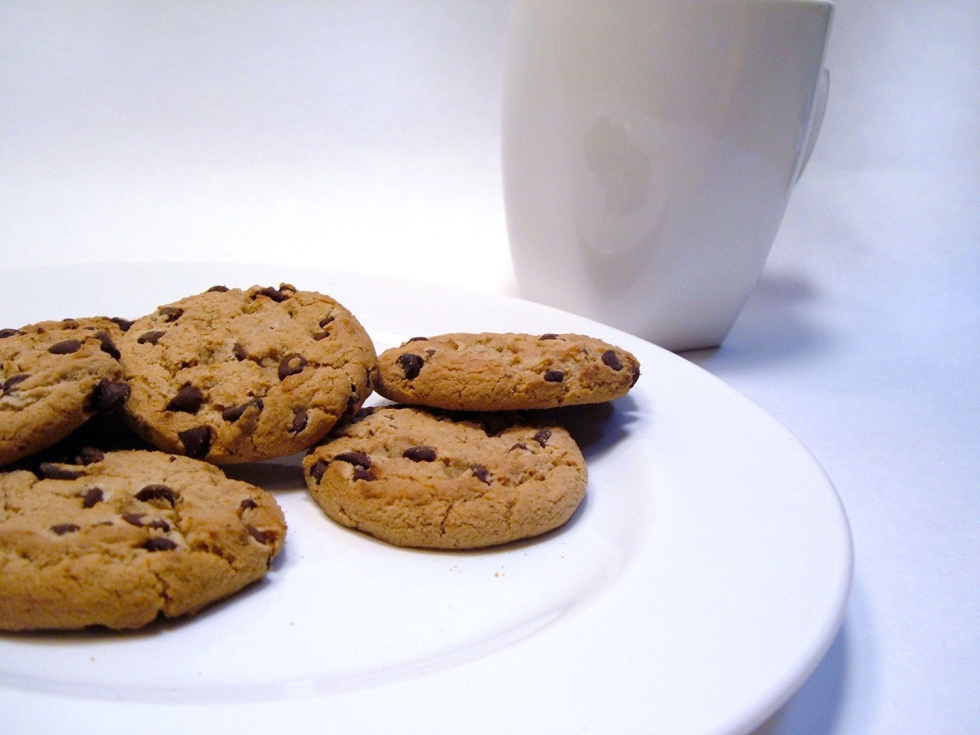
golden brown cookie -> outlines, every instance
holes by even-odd
[[[121,379],[122,369],[116,344],[123,332],[117,321],[102,317],[41,322],[16,329],[0,329],[0,465],[10,463],[58,442],[97,413],[111,413],[120,409],[129,396],[129,388]]]
[[[631,353],[595,338],[572,334],[455,333],[429,338],[415,338],[398,347],[386,350],[379,357],[380,377],[375,389],[379,394],[396,402],[451,410],[482,411],[543,409],[569,405],[609,401],[625,395],[639,378],[640,364]]]
[[[136,321],[119,344],[123,366],[133,391],[125,412],[135,432],[160,449],[218,463],[255,461],[299,452],[320,441],[342,416],[354,414],[371,392],[378,365],[372,341],[354,316],[331,297],[283,284],[278,289],[255,286],[245,291],[218,287],[162,307]]]
[[[0,630],[76,629],[91,626],[127,629],[142,627],[159,616],[173,617],[189,615],[263,577],[284,542],[286,528],[282,512],[271,494],[246,483],[229,479],[215,466],[193,459],[152,451],[99,452],[91,449],[75,464],[43,463],[37,474],[23,469],[0,473]]]
[[[507,414],[453,415],[412,407],[384,407],[370,409],[336,430],[329,442],[311,450],[304,459],[304,473],[308,487],[328,516],[344,526],[356,528],[394,545],[444,549],[465,549],[485,547],[539,535],[567,523],[586,493],[587,473],[584,457],[571,436],[560,426],[521,423],[521,416]]]

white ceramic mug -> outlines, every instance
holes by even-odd
[[[513,0],[505,72],[502,161],[508,232],[519,292],[523,296],[604,322],[673,350],[716,346],[724,340],[762,271],[794,185],[814,144],[826,101],[828,77],[823,61],[834,7],[825,0],[562,0]]]

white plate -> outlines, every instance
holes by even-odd
[[[5,729],[18,732],[325,732],[743,732],[759,724],[793,693],[821,659],[839,628],[851,580],[852,552],[848,523],[834,489],[809,452],[769,415],[715,378],[673,354],[605,326],[528,302],[429,285],[294,267],[229,265],[143,264],[0,271],[1,326],[17,326],[40,319],[103,314],[133,317],[217,283],[239,286],[287,282],[338,297],[368,328],[380,349],[412,336],[450,331],[580,332],[618,343],[640,357],[644,375],[631,393],[610,406],[567,410],[564,417],[583,446],[591,471],[587,500],[566,527],[543,538],[483,553],[401,551],[333,525],[305,494],[297,457],[236,471],[275,491],[290,524],[286,550],[266,581],[191,620],[157,625],[142,633],[0,636],[0,705]]]

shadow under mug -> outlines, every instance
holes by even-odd
[[[815,143],[826,102],[829,79],[824,60],[834,6],[825,0],[650,0],[615,2],[516,0],[512,3],[505,71],[502,156],[508,235],[520,296],[601,321],[675,351],[716,346],[725,339],[762,271],[795,183]]]

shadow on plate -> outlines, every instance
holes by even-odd
[[[532,412],[536,419],[551,421],[567,429],[582,451],[587,462],[592,462],[607,452],[630,433],[630,425],[635,422],[639,409],[634,398],[629,394],[612,402],[571,406]]]
[[[304,454],[300,453],[291,456],[260,462],[222,465],[221,468],[229,478],[247,482],[270,492],[279,493],[290,491],[306,491],[306,486],[302,465]]]

